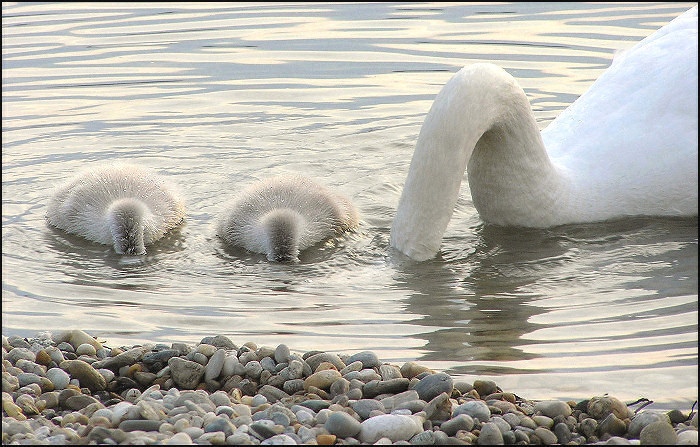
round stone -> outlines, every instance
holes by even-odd
[[[364,351],[354,354],[347,358],[345,363],[348,364],[358,361],[362,362],[364,368],[371,368],[380,367],[381,363],[378,358],[376,354],[370,351]]]
[[[221,375],[225,377],[229,377],[235,374],[242,375],[244,374],[244,366],[240,364],[238,358],[234,355],[229,355],[225,357],[222,369]]]
[[[41,381],[41,377],[36,374],[32,373],[22,372],[17,375],[19,382],[20,387],[23,387],[29,384],[34,383],[39,384]]]
[[[542,401],[535,404],[535,410],[540,412],[547,417],[554,418],[558,416],[568,417],[572,411],[570,406],[566,402],[555,400],[548,400],[546,401]]]
[[[223,368],[225,359],[226,357],[226,353],[224,349],[217,349],[212,355],[206,365],[204,378],[207,382],[211,380],[216,379],[220,375]]]
[[[362,443],[374,443],[383,438],[389,438],[392,442],[408,440],[417,434],[423,432],[423,427],[414,416],[385,414],[370,418],[362,422],[358,438]]]
[[[284,344],[279,344],[275,350],[274,355],[274,360],[278,363],[288,363],[290,359],[290,350],[288,346]]]
[[[199,384],[200,380],[204,374],[205,367],[201,364],[178,357],[173,357],[168,362],[171,372],[171,376],[175,384],[184,389],[194,389]]]
[[[419,398],[427,402],[444,392],[450,395],[453,388],[453,380],[447,373],[437,373],[436,374],[432,374],[425,377],[418,382],[413,389],[418,393]]]
[[[629,434],[632,438],[638,438],[643,428],[650,424],[654,422],[661,421],[671,423],[667,415],[663,413],[652,411],[643,411],[634,416],[631,422],[628,430]]]
[[[386,410],[383,404],[377,400],[371,399],[362,399],[357,401],[351,405],[352,408],[363,420],[368,418],[370,412],[374,410],[378,410],[384,413]]]
[[[166,445],[191,445],[193,444],[192,440],[188,434],[183,432],[180,432],[173,435],[170,439],[165,442]]]
[[[307,390],[312,386],[321,389],[329,389],[332,384],[338,379],[341,378],[339,371],[330,369],[332,370],[325,370],[319,371],[313,374],[307,378],[304,382],[304,389]]]
[[[344,411],[335,411],[329,415],[324,425],[325,429],[331,434],[338,436],[336,437],[344,438],[354,436],[361,431],[361,423]]]
[[[473,388],[478,392],[479,396],[484,397],[497,392],[497,385],[494,381],[488,380],[475,380],[473,384]]]
[[[65,406],[66,408],[74,410],[80,410],[94,403],[99,403],[99,401],[93,397],[88,395],[78,394],[79,395],[72,396],[66,399]]]
[[[673,445],[678,441],[678,437],[670,424],[664,421],[659,421],[651,423],[642,429],[640,435],[640,443],[643,445]]]
[[[160,427],[165,421],[151,420],[141,420],[137,419],[135,420],[128,420],[122,421],[119,425],[119,429],[123,431],[128,432],[139,430],[148,432],[151,431],[158,431]]]
[[[204,427],[204,432],[223,432],[227,436],[232,435],[236,428],[227,417],[219,417]]]
[[[87,343],[83,343],[76,348],[75,352],[79,355],[83,355],[94,356],[96,355],[96,351],[95,347],[91,344]]]
[[[59,334],[54,338],[57,343],[66,342],[70,343],[74,349],[83,344],[88,344],[92,345],[96,349],[102,349],[101,343],[96,340],[91,336],[85,332],[81,330],[73,330],[65,331]]]
[[[36,360],[36,356],[33,352],[26,348],[16,347],[9,351],[9,353],[4,357],[8,360],[13,364],[16,364],[17,360],[21,359],[25,359],[33,362]]]
[[[678,434],[678,438],[677,445],[698,445],[698,430],[686,430]]]
[[[400,378],[402,378],[402,376],[399,368],[393,365],[386,364],[382,364],[379,368],[379,372],[381,377],[383,381]]]
[[[472,417],[466,414],[460,414],[455,417],[445,422],[440,426],[440,430],[441,430],[450,436],[454,436],[459,430],[471,431],[474,426],[474,421]]]
[[[478,445],[500,445],[504,444],[504,441],[502,433],[498,426],[494,423],[483,423],[478,439]]]
[[[598,428],[598,432],[602,435],[606,433],[615,436],[622,436],[627,432],[627,428],[625,422],[616,417],[614,413],[610,413],[604,420],[599,423]]]
[[[546,445],[551,445],[557,443],[557,437],[553,432],[546,428],[542,427],[535,428],[534,434]]]
[[[250,378],[254,380],[258,380],[263,370],[262,366],[259,361],[255,360],[251,360],[245,364],[245,374]]]
[[[93,366],[81,360],[71,360],[67,361],[64,361],[60,366],[64,369],[67,369],[73,378],[77,378],[79,380],[81,387],[87,387],[92,392],[105,390],[106,386],[106,380]],[[66,368],[63,367],[67,362]]]
[[[452,416],[455,417],[461,414],[466,414],[482,422],[485,422],[489,420],[491,414],[487,404],[482,401],[468,401],[458,406],[453,412]]]
[[[414,362],[406,362],[400,369],[402,376],[410,379],[421,373],[426,372],[431,370],[424,366],[418,364]]]
[[[323,352],[311,356],[305,359],[305,363],[310,367],[311,371],[316,371],[319,365],[324,362],[328,362],[332,364],[339,370],[343,369],[346,365],[339,357],[337,354]]]
[[[601,396],[599,397],[595,397],[589,400],[586,411],[589,415],[597,420],[603,419],[612,413],[619,419],[624,419],[630,417],[630,412],[626,405],[614,397],[608,396]]]

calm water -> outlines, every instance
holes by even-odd
[[[689,408],[698,395],[698,219],[641,219],[540,230],[509,229],[483,225],[472,205],[466,184],[436,260],[414,264],[388,248],[390,226],[422,121],[439,89],[463,64],[490,60],[513,74],[527,92],[542,129],[584,91],[609,64],[616,48],[629,48],[693,4],[517,4],[513,5],[439,4],[284,5],[206,4],[3,4],[2,295],[2,333],[30,336],[41,330],[81,328],[116,345],[148,341],[196,343],[205,335],[226,334],[239,344],[248,341],[274,346],[283,342],[296,351],[319,349],[350,353],[368,349],[395,363],[411,360],[472,380],[478,375],[493,378],[504,388],[530,398],[583,398],[607,392],[627,401],[647,396],[660,408]],[[118,159],[149,166],[181,185],[188,203],[186,225],[152,248],[142,262],[126,262],[110,249],[48,228],[43,219],[51,186],[89,164]],[[302,172],[351,197],[363,215],[360,231],[308,250],[298,265],[272,265],[263,256],[225,249],[214,235],[212,223],[223,203],[248,183],[273,175]]]

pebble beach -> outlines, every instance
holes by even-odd
[[[394,364],[381,361],[374,352],[366,351],[350,355],[319,351],[297,352],[285,345],[261,346],[248,342],[239,346],[224,334],[204,338],[197,345],[156,343],[113,347],[79,329],[56,333],[42,332],[31,338],[2,335],[2,443],[13,445],[115,444],[346,445],[545,444],[577,445],[582,444],[698,444],[698,420],[696,408],[665,411],[645,409],[644,402],[625,403],[609,395],[593,396],[583,401],[528,400],[490,380],[461,381],[413,362]]]

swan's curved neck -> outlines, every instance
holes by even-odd
[[[144,232],[146,208],[142,202],[134,199],[121,199],[112,203],[107,212],[114,243],[114,249],[119,254],[140,255],[145,254]]]
[[[436,254],[457,200],[462,179],[467,166],[470,187],[474,204],[484,221],[505,225],[527,225],[522,219],[537,219],[537,214],[546,213],[546,209],[530,209],[536,201],[538,207],[551,208],[551,201],[561,181],[546,152],[527,98],[514,79],[503,70],[491,64],[475,64],[461,70],[443,88],[436,98],[422,126],[391,231],[391,245],[416,260],[427,260]],[[540,197],[543,190],[549,192]]]
[[[270,261],[285,262],[294,262],[298,261],[299,247],[299,242],[304,222],[304,218],[297,212],[287,208],[283,209],[275,209],[264,215],[261,219],[268,245],[268,251],[267,256]]]

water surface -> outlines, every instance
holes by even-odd
[[[461,66],[485,60],[507,69],[525,89],[541,129],[584,92],[609,64],[616,50],[628,48],[693,5],[684,3],[604,4],[292,4],[3,4],[2,333],[29,336],[41,330],[83,329],[116,345],[148,341],[196,343],[206,335],[226,334],[239,344],[249,341],[274,346],[284,342],[297,351],[320,349],[349,353],[372,349],[386,362],[416,361],[466,379],[485,376],[526,398],[580,399],[607,392],[625,400],[652,398],[658,408],[688,408],[697,397],[698,219],[640,218],[538,231],[484,226],[472,205],[466,181],[438,257],[426,263],[413,263],[388,247],[390,226],[420,127],[437,91]],[[85,166],[111,160],[132,161],[152,168],[180,185],[189,206],[186,222],[136,263],[115,254],[113,250],[49,228],[43,219],[51,187]],[[352,198],[363,216],[359,231],[307,250],[298,265],[271,264],[261,255],[226,249],[213,234],[213,220],[226,200],[258,178],[302,172]]]

